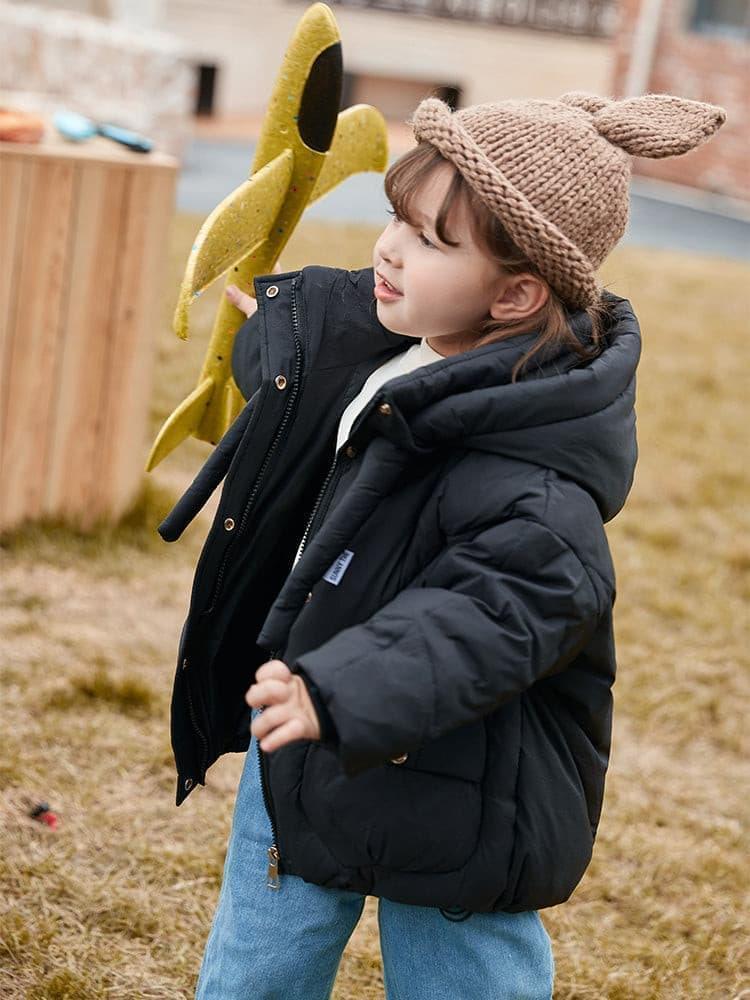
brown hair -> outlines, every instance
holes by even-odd
[[[448,237],[445,226],[452,207],[461,197],[466,199],[473,225],[475,239],[506,272],[513,274],[524,272],[533,274],[545,282],[549,290],[547,302],[538,311],[523,319],[512,321],[501,321],[491,318],[484,320],[477,330],[465,332],[473,337],[472,348],[537,330],[539,335],[533,345],[516,363],[512,371],[512,382],[525,371],[531,359],[539,354],[540,358],[553,356],[568,348],[586,361],[598,353],[607,309],[606,304],[600,300],[585,309],[591,324],[591,347],[583,345],[571,328],[564,302],[545,280],[537,268],[511,239],[500,221],[487,207],[459,171],[454,169],[454,175],[438,213],[435,226],[440,241],[452,246],[458,245]],[[412,224],[409,213],[411,199],[421,186],[427,175],[441,163],[448,162],[431,142],[422,141],[392,164],[385,177],[385,192],[399,217]]]

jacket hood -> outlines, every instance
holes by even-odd
[[[611,519],[622,507],[632,484],[637,455],[635,428],[635,373],[641,350],[640,328],[629,301],[606,292],[604,298],[609,307],[601,351],[592,361],[584,362],[570,350],[533,367],[513,384],[512,368],[534,342],[534,332],[485,346],[429,364],[387,382],[354,421],[352,438],[374,418],[378,431],[409,451],[423,454],[438,448],[457,446],[498,454],[548,467],[578,483],[593,496],[605,521]],[[583,309],[570,313],[570,326],[582,344],[590,344],[591,322]],[[392,409],[386,420],[374,404],[386,401]]]

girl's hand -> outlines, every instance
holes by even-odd
[[[245,313],[246,317],[250,317],[257,309],[257,304],[255,299],[248,294],[243,292],[235,285],[230,285],[225,288],[225,293],[230,302],[241,311]]]
[[[257,303],[254,297],[241,291],[237,286],[232,284],[227,286],[225,289],[226,296],[233,305],[245,314],[248,318],[256,312],[257,308]],[[282,273],[280,262],[277,262],[273,269],[272,273]]]
[[[266,706],[263,712],[254,719],[250,728],[263,751],[271,752],[288,743],[301,739],[320,740],[321,732],[317,714],[304,682],[300,676],[292,673],[282,660],[269,660],[256,671],[256,682],[246,691],[245,700],[252,707]]]

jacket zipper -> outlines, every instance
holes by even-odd
[[[272,801],[263,764],[263,753],[258,740],[258,761],[261,789],[266,811],[268,815],[272,831],[272,843],[268,848],[267,887],[276,890],[280,889],[280,852],[278,846],[278,835]],[[310,530],[314,521],[333,476],[337,463],[337,454],[328,471],[309,518],[298,550],[299,557],[307,542]],[[276,659],[279,651],[273,650],[270,655],[269,659]],[[330,503],[330,496],[326,508]],[[259,711],[264,711],[262,706]]]
[[[334,458],[332,465],[330,466],[316,500],[311,514],[309,518],[300,543],[297,554],[298,559],[301,555],[308,541],[310,531],[321,504],[332,478],[337,465],[338,453]],[[326,511],[330,503],[330,497],[329,497]]]
[[[267,848],[268,861],[266,886],[277,891],[280,887],[280,852],[278,846],[278,836],[274,810],[263,764],[263,752],[258,741],[257,747],[260,782],[263,800],[270,822],[272,833],[272,844]],[[307,541],[311,527],[330,483],[337,463],[337,456],[335,456],[326,476],[313,508],[312,514],[308,520],[299,549],[300,556]],[[275,659],[279,651],[273,650],[270,655],[269,659]],[[259,711],[264,711],[262,706]]]
[[[278,837],[272,801],[266,779],[265,770],[263,764],[263,752],[260,746],[260,741],[257,741],[258,761],[262,796],[271,827],[272,833],[272,843],[267,850],[268,859],[267,878],[267,887],[276,890],[280,889],[280,854],[278,846]],[[269,659],[275,659],[278,651],[272,651]],[[259,712],[263,711],[264,707],[260,706]]]
[[[280,854],[278,846],[278,836],[270,791],[267,784],[265,770],[263,766],[263,753],[258,740],[258,762],[262,794],[272,831],[272,843],[268,848],[267,887],[276,890],[280,889]],[[309,532],[333,475],[337,462],[337,456],[335,456],[317,498],[311,515],[309,519],[298,551],[300,556],[307,541]],[[278,651],[272,651],[268,659],[276,659]],[[330,498],[325,509],[330,503]],[[262,706],[260,712],[264,711]]]
[[[302,352],[299,331],[298,315],[296,297],[296,280],[292,285],[291,303],[292,307],[292,327],[295,346],[295,364],[292,388],[280,423],[273,440],[267,452],[252,489],[233,540],[237,538],[243,531],[273,454],[280,441],[290,417],[299,391],[302,362]],[[221,587],[230,549],[228,546],[219,569],[210,605],[203,614],[209,614],[215,607]]]
[[[307,522],[297,553],[297,559],[300,558],[309,539],[309,535],[320,506],[325,495],[336,468],[341,447],[335,452],[333,461],[329,468],[317,497],[311,514]],[[351,379],[345,394],[345,406],[349,403],[354,396],[349,397],[349,389],[351,386]],[[328,501],[322,516],[327,512],[333,493],[328,497]],[[346,443],[343,442],[341,448]]]
[[[292,327],[295,346],[295,367],[293,385],[279,426],[265,457],[249,497],[237,530],[237,535],[242,533],[273,453],[280,441],[288,421],[299,390],[302,356],[296,297],[296,282],[293,282],[291,299],[292,311]],[[258,761],[261,788],[264,804],[272,830],[272,843],[267,850],[268,857],[267,884],[269,888],[278,890],[280,886],[280,855],[274,809],[263,765],[263,752],[260,747],[260,741],[257,741]],[[214,592],[209,610],[213,609],[219,594],[229,552],[228,549],[220,567]],[[276,659],[276,651],[272,651],[269,659]]]
[[[296,295],[296,279],[292,283],[291,305],[292,309],[292,326],[295,348],[295,363],[292,387],[279,425],[254,483],[236,533],[235,538],[242,533],[266,472],[272,456],[280,441],[290,417],[299,391],[302,362],[302,350],[300,337]],[[261,765],[261,783],[264,801],[272,824],[274,842],[269,851],[269,885],[271,881],[271,860],[275,862],[275,883],[274,888],[278,888],[278,850],[276,844],[276,834],[270,798],[264,779],[263,770]],[[202,746],[202,770],[204,776],[208,758],[208,741],[197,722],[189,685],[187,689],[190,719]],[[228,547],[219,569],[210,605],[204,613],[208,613],[214,609],[220,591],[229,554]],[[259,761],[261,751],[258,745]]]

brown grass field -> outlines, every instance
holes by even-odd
[[[747,912],[747,862],[742,836],[748,821],[748,608],[750,557],[746,391],[750,269],[732,261],[626,248],[614,253],[604,271],[606,284],[633,301],[645,334],[638,393],[640,460],[630,503],[608,528],[618,574],[617,626],[619,663],[613,754],[598,842],[590,869],[570,902],[542,913],[556,950],[558,1000],[676,1000],[750,997]],[[84,536],[57,524],[30,526],[0,542],[0,627],[2,631],[2,752],[0,756],[0,996],[6,1000],[168,1000],[191,997],[218,890],[242,756],[225,755],[181,809],[174,807],[175,777],[169,739],[169,702],[178,636],[187,608],[194,565],[212,515],[211,505],[175,546],[163,543],[154,529],[209,450],[192,439],[147,478],[139,501],[122,524]],[[151,434],[195,383],[220,286],[197,302],[192,341],[178,342],[169,325],[181,271],[200,218],[175,219],[162,313],[155,321],[157,383],[151,417]],[[374,229],[310,224],[301,227],[283,258],[287,270],[311,262],[351,267],[368,265]],[[345,953],[334,993],[336,1000],[372,1000],[383,996],[374,899],[368,899],[364,915]],[[61,818],[56,832],[27,817],[28,804],[46,799]]]

